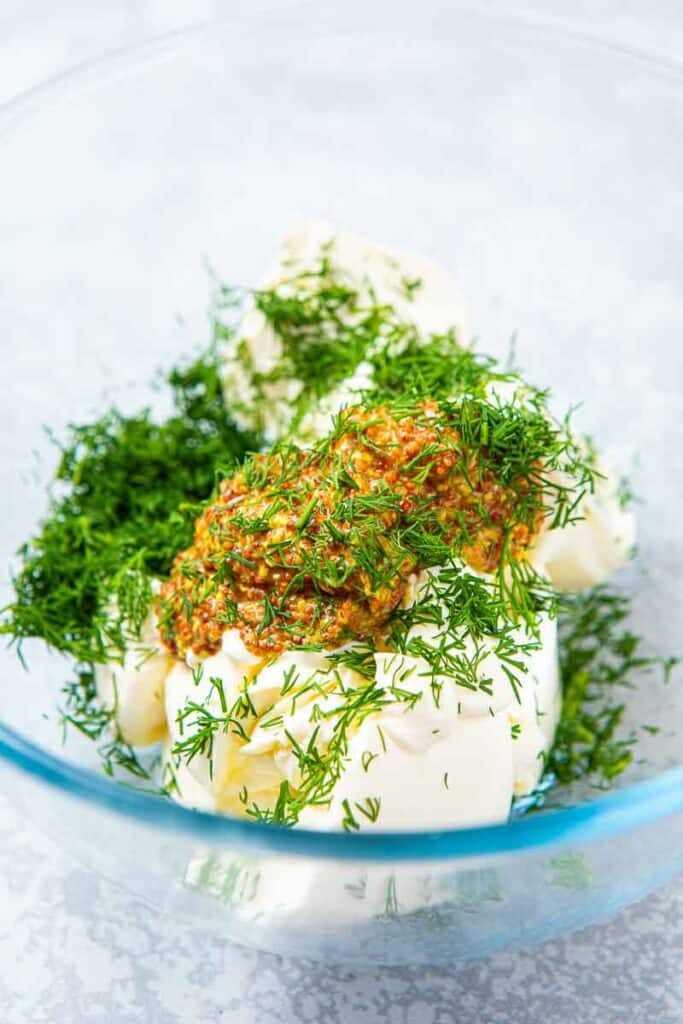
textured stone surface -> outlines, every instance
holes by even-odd
[[[641,1024],[677,1024],[683,1020],[683,882],[674,885],[608,924],[524,953],[506,954],[456,968],[354,970],[281,960],[228,946],[195,930],[175,934],[171,922],[68,860],[33,829],[24,826],[13,811],[0,802],[0,1019],[3,1024],[83,1024],[87,1022],[186,1024],[228,1021],[238,1024],[300,1021],[417,1024],[538,1024]],[[145,33],[169,30],[212,13],[216,5],[206,0],[107,5],[66,0],[57,15],[46,0],[4,0],[0,14],[0,102],[68,66],[129,43]],[[674,0],[661,0],[653,7],[641,0],[583,0],[571,5],[564,0],[535,1],[519,7],[635,48],[660,50],[674,59],[683,41],[683,16]]]

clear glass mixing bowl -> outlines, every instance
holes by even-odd
[[[482,347],[502,355],[516,331],[518,361],[533,379],[552,386],[559,408],[584,400],[579,423],[624,458],[639,452],[635,486],[640,495],[640,556],[619,582],[636,596],[634,625],[651,653],[676,651],[683,608],[683,532],[679,511],[683,461],[681,236],[683,228],[681,70],[554,31],[427,3],[409,12],[368,4],[362,15],[299,5],[283,14],[247,15],[164,39],[80,69],[21,98],[0,112],[2,428],[0,435],[0,560],[5,601],[13,553],[40,516],[55,455],[42,430],[96,415],[112,400],[129,410],[159,398],[149,385],[156,372],[206,340],[207,262],[222,279],[242,285],[258,280],[285,228],[296,217],[321,217],[392,246],[424,252],[456,270]],[[660,726],[658,735],[642,734],[637,765],[610,794],[579,788],[565,809],[532,814],[507,826],[429,834],[320,835],[207,816],[119,787],[100,774],[88,743],[62,742],[54,707],[69,665],[36,644],[26,645],[27,671],[11,650],[1,652],[0,766],[5,794],[82,859],[172,916],[174,929],[193,916],[229,939],[291,954],[384,963],[448,961],[547,938],[605,916],[678,872],[683,864],[683,767],[679,767],[683,688],[648,678],[628,696],[630,724]]]

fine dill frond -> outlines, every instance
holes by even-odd
[[[587,778],[599,786],[608,785],[629,766],[633,759],[634,734],[623,735],[622,724],[625,706],[619,695],[620,691],[634,687],[638,678],[659,670],[667,680],[679,659],[647,656],[642,653],[642,639],[628,628],[631,602],[628,596],[604,585],[579,594],[563,596],[560,607],[559,628],[559,648],[563,701],[561,717],[546,768],[561,784]]]

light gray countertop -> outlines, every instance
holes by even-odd
[[[353,970],[278,959],[227,945],[196,931],[175,935],[170,922],[70,860],[0,799],[0,1024],[84,1024],[90,1022],[176,1024],[324,1022],[427,1024],[555,1024],[679,1024],[683,1019],[683,880],[607,923],[533,950],[447,968]],[[4,0],[0,8],[0,103],[65,68],[148,35],[210,16],[219,5],[208,0],[97,4],[68,0],[56,11],[46,0]],[[489,1],[487,5],[511,13],[533,13],[632,48],[660,52],[675,60],[683,45],[683,14],[677,0],[649,4],[644,0],[537,0],[513,5]]]
[[[276,958],[227,945],[197,930],[174,934],[170,921],[71,862],[32,828],[25,827],[6,804],[0,804],[0,1000],[2,1024],[100,1024],[106,1020],[121,1024],[215,1024],[290,1024],[347,1024],[542,1024],[678,1024],[683,1018],[683,881],[606,924],[532,950],[450,967],[358,970]]]

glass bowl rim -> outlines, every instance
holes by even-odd
[[[399,861],[478,858],[484,856],[530,852],[540,848],[585,843],[630,830],[683,810],[683,765],[579,805],[523,816],[507,823],[483,827],[426,831],[326,832],[287,828],[194,810],[129,787],[71,763],[39,747],[0,721],[0,759],[42,783],[103,809],[168,832],[180,832],[201,841],[264,849],[270,852],[347,860]],[[156,53],[210,33],[219,22],[248,22],[264,8],[260,4],[245,17],[232,15],[196,22],[99,55],[51,76],[0,104],[0,146],[10,139],[12,126],[48,99],[115,68],[143,64]],[[650,76],[683,80],[683,61],[644,51],[581,31],[557,20],[519,13],[504,14],[456,2],[450,8],[481,22],[524,31],[533,30],[550,39],[601,52],[615,58],[640,64]],[[311,6],[305,2],[285,7],[286,12]]]

